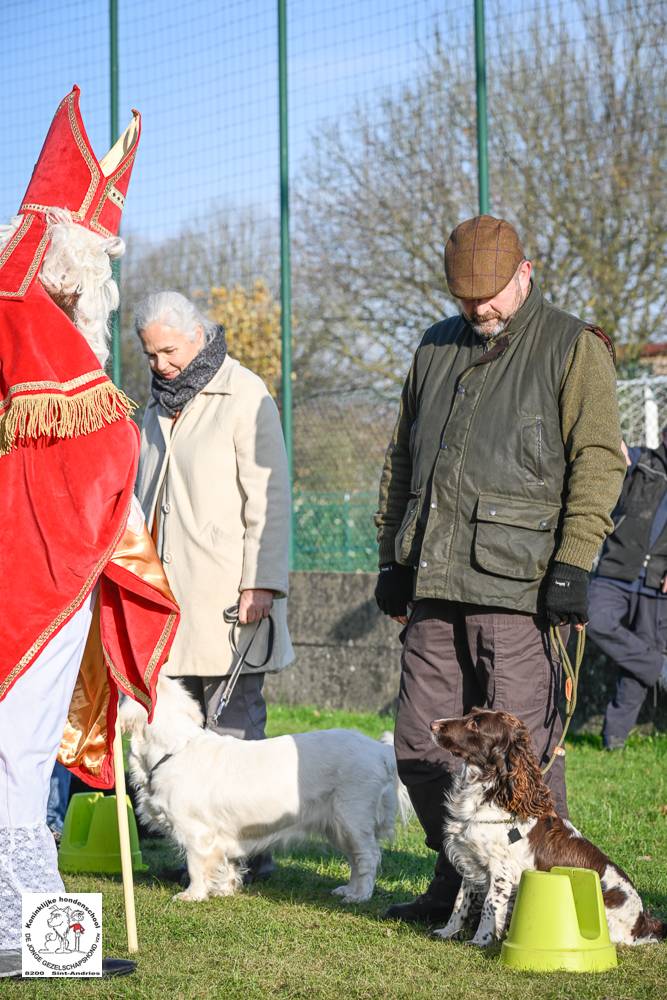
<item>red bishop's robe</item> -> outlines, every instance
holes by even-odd
[[[89,784],[105,789],[114,785],[112,751],[119,689],[141,702],[152,716],[158,674],[173,641],[180,613],[146,528],[140,536],[126,529],[139,453],[139,432],[130,418],[131,404],[106,376],[82,335],[48,296],[36,280],[21,299],[0,299],[0,508],[2,525],[0,547],[0,699],[10,696],[13,685],[99,583],[98,599],[60,753],[60,760]]]

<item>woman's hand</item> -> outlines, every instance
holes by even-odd
[[[239,623],[243,625],[253,623],[269,616],[272,607],[274,596],[274,591],[263,589],[249,589],[241,592],[239,603]]]

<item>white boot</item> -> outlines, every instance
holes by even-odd
[[[22,892],[64,892],[64,886],[58,870],[57,853],[53,836],[44,822],[34,826],[16,827],[0,827],[0,953],[21,948]]]

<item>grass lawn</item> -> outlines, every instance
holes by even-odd
[[[175,857],[161,840],[142,844],[151,871],[137,877],[136,898],[140,950],[136,975],[116,980],[1,981],[1,998],[49,997],[216,998],[259,1000],[266,998],[366,998],[370,1000],[409,998],[468,1000],[663,1000],[667,995],[667,944],[619,950],[619,968],[610,973],[589,975],[515,973],[499,965],[498,948],[479,951],[460,944],[430,940],[426,931],[377,919],[390,901],[407,899],[427,886],[434,856],[424,846],[419,826],[413,821],[385,852],[375,895],[369,903],[347,907],[329,894],[331,889],[347,879],[345,864],[322,845],[309,845],[278,856],[278,871],[268,882],[249,888],[237,897],[194,904],[173,903]],[[576,738],[568,747],[569,796],[573,821],[628,871],[650,908],[667,920],[667,736],[634,739],[625,751],[605,755],[596,737]],[[332,726],[353,726],[377,737],[392,721],[369,715],[269,706],[269,735]],[[108,955],[126,955],[120,879],[91,876],[66,876],[68,890],[104,892],[104,952]]]

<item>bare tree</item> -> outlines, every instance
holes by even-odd
[[[406,359],[423,327],[441,316],[448,298],[442,268],[443,233],[448,232],[459,218],[473,211],[476,189],[474,158],[474,112],[466,79],[458,76],[448,55],[442,51],[443,65],[404,90],[398,99],[386,98],[376,111],[360,105],[346,126],[331,126],[316,139],[312,161],[308,164],[298,192],[295,219],[296,298],[300,341],[310,333],[314,370],[305,375],[316,389],[322,371],[344,378],[346,385],[387,385],[404,376]]]
[[[666,6],[645,0],[587,0],[577,25],[554,22],[545,3],[515,30],[489,43],[489,142],[492,212],[516,222],[542,288],[558,305],[599,324],[621,342],[638,346],[653,334],[667,307],[665,153],[667,74],[664,50]],[[454,224],[477,211],[475,91],[473,60],[449,49],[442,34],[435,35],[420,79],[375,107],[359,106],[347,124],[327,128],[318,136],[300,184],[295,217],[296,290],[303,392],[318,393],[339,382],[395,392],[423,329],[456,306],[448,299],[442,264],[443,245]]]
[[[667,8],[650,0],[617,0],[611,3],[580,2],[585,36],[577,37],[566,24],[556,24],[546,3],[527,31],[528,44],[508,53],[498,73],[492,75],[491,103],[494,108],[491,142],[494,184],[499,202],[526,236],[542,285],[558,304],[596,322],[621,343],[637,350],[656,330],[664,336],[664,316],[667,303],[667,190],[665,184],[667,125],[667,77],[664,40],[667,27]]]

